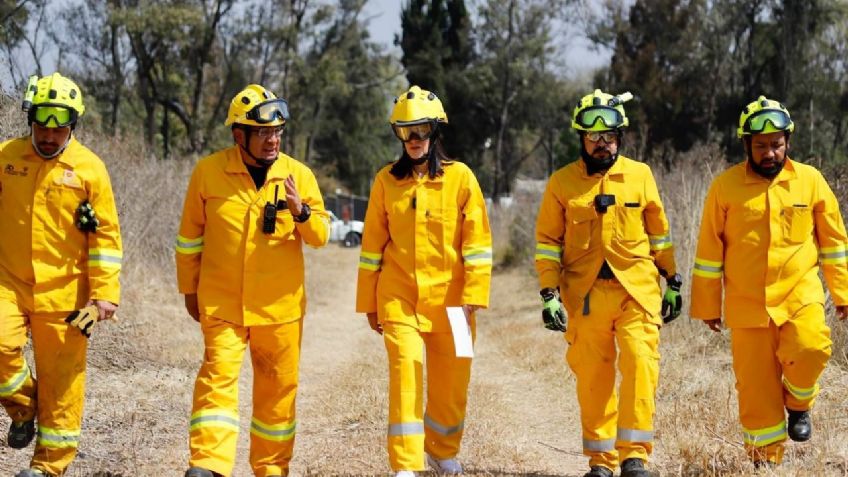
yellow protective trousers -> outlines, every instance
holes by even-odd
[[[0,297],[0,401],[11,419],[17,423],[37,418],[37,437],[31,467],[52,475],[61,475],[76,455],[80,437],[83,408],[87,347],[88,341],[77,328],[70,327],[63,321],[68,313],[46,313],[29,314],[20,309],[14,298]],[[23,355],[27,339],[27,327],[31,332],[37,382],[33,377]]]
[[[238,403],[238,378],[245,351],[249,345],[254,376],[253,387],[253,415],[251,425],[250,464],[256,477],[287,476],[294,445],[296,427],[295,408],[302,329],[302,319],[287,323],[244,327],[212,317],[201,315],[201,326],[205,343],[205,355],[195,385],[189,437],[190,451],[189,465],[204,468],[225,476],[231,475],[236,453],[239,428]]]
[[[383,322],[383,332],[389,367],[389,423],[387,437],[387,445],[391,468],[395,471],[405,470],[420,471],[425,469],[424,451],[439,460],[453,458],[458,454],[463,433],[468,389],[472,359],[456,357],[452,334],[448,332],[424,333],[412,326],[395,322]],[[426,348],[427,405],[424,411],[424,352]],[[472,314],[471,325],[472,337],[476,336],[475,320]]]
[[[630,458],[638,458],[646,461],[652,450],[653,434],[654,397],[659,375],[659,326],[629,294],[617,280],[598,280],[594,283],[581,308],[568,310],[569,322],[565,338],[569,345],[565,358],[576,377],[578,401],[580,405],[583,437],[583,453],[590,457],[590,466],[600,465],[614,471],[620,461]],[[621,399],[617,399],[615,388],[615,376],[616,342],[619,350],[618,366],[622,376],[620,387]]]
[[[740,417],[746,451],[751,459],[757,461],[767,460],[781,463],[787,431],[784,408],[801,412],[810,409],[819,390],[817,382],[831,354],[830,330],[826,324],[824,310],[821,304],[815,303],[802,308],[779,327],[771,320],[769,328],[731,328],[731,343]]]

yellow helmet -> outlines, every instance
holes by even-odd
[[[783,131],[792,133],[795,126],[786,107],[777,101],[771,100],[762,95],[757,100],[750,103],[745,107],[739,118],[739,125],[737,131],[737,136],[741,138],[748,135],[777,132]]]
[[[430,139],[436,132],[438,123],[449,123],[441,101],[435,94],[417,86],[413,86],[407,91],[394,99],[394,106],[390,118],[390,123],[395,134],[401,141],[407,141],[415,137],[419,139]]]
[[[583,96],[574,109],[571,125],[573,129],[581,131],[610,131],[629,126],[629,120],[626,115],[623,103],[632,99],[633,95],[629,91],[615,96],[596,89],[593,93]]]
[[[56,72],[51,75],[42,77],[31,76],[25,94],[22,109],[28,113],[28,120],[30,124],[35,122],[45,127],[62,127],[74,125],[79,117],[84,114],[85,109],[81,90],[73,81]]]
[[[260,85],[250,84],[238,93],[233,98],[229,107],[225,126],[240,124],[251,126],[279,126],[285,124],[289,117],[288,103],[283,98],[278,98],[270,91]]]

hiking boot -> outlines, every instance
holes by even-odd
[[[428,465],[439,475],[459,475],[463,473],[462,467],[458,460],[454,458],[439,460],[427,454],[426,456]]]
[[[590,471],[586,473],[583,477],[613,477],[613,471],[603,466],[591,466]]]
[[[798,411],[788,410],[788,434],[790,439],[797,442],[803,442],[807,441],[811,438],[812,428],[811,419],[809,411]]]
[[[630,458],[623,461],[621,465],[621,477],[651,477],[651,473],[645,469],[643,460],[638,458]]]
[[[14,422],[11,423],[7,436],[7,443],[10,448],[19,449],[26,448],[32,441],[35,435],[35,428],[34,419],[18,423]]]
[[[24,469],[17,473],[14,477],[52,477],[52,474],[48,474],[38,469]]]
[[[216,477],[220,475],[209,470],[203,468],[197,467],[192,467],[188,469],[184,475],[184,477]]]
[[[755,468],[758,469],[773,469],[777,467],[778,465],[777,463],[772,461],[766,460],[759,460],[753,462]]]

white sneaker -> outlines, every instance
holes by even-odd
[[[398,471],[395,475],[395,477],[416,477],[417,474],[413,471],[403,470],[402,471]]]
[[[439,475],[461,475],[463,471],[462,467],[458,460],[454,458],[439,460],[427,454],[426,456],[428,465]]]

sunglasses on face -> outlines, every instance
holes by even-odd
[[[33,106],[30,113],[31,121],[43,127],[50,128],[59,128],[72,125],[77,119],[77,112],[73,109],[61,106]]]
[[[246,114],[246,119],[254,121],[259,124],[266,124],[278,120],[287,121],[289,118],[289,112],[287,102],[283,99],[278,98],[266,101],[256,106]]]
[[[421,140],[426,140],[432,137],[436,129],[435,122],[431,121],[426,123],[411,125],[392,125],[393,130],[398,139],[403,142],[407,142],[414,139]]]
[[[600,132],[594,131],[585,133],[588,139],[593,142],[598,142],[602,137],[606,143],[609,144],[613,143],[618,137],[618,133],[615,131],[608,131]]]
[[[752,115],[747,119],[743,127],[744,132],[755,134],[763,132],[770,122],[777,131],[785,130],[789,125],[791,120],[786,112],[778,110],[763,110]]]
[[[587,128],[592,128],[600,120],[607,128],[616,128],[622,125],[624,121],[622,114],[616,109],[604,106],[594,106],[583,110],[575,117],[575,122],[582,127]]]

